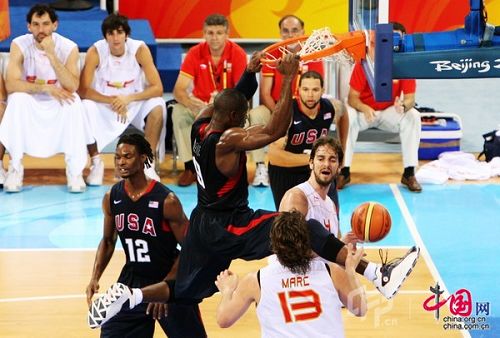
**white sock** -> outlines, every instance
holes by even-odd
[[[377,264],[370,262],[369,262],[363,274],[367,279],[371,281],[375,280],[376,276],[376,271],[379,266]]]
[[[133,288],[132,291],[132,296],[130,300],[130,309],[132,309],[137,305],[141,303],[142,303],[143,298],[143,294],[140,288]]]
[[[91,159],[93,165],[97,165],[100,161],[101,163],[101,159],[99,154],[92,156]]]

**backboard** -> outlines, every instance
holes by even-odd
[[[378,101],[391,101],[392,79],[402,79],[406,78],[425,79],[477,78],[500,77],[500,20],[494,3],[481,0],[445,0],[437,2],[432,0],[349,0],[349,30],[362,30],[365,34],[367,45],[367,57],[363,62],[363,66],[374,95]],[[407,33],[402,37],[392,32],[392,25],[388,22],[399,22],[406,26]],[[488,17],[488,5],[491,10]]]
[[[377,101],[392,101],[392,48],[393,42],[392,25],[388,25],[389,11],[389,0],[349,0],[349,30],[356,30],[364,32],[367,49],[366,58],[362,62],[364,70],[373,93]]]

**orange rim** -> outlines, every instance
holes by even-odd
[[[366,53],[365,36],[362,31],[354,31],[342,34],[336,34],[332,35],[337,39],[337,42],[331,46],[318,51],[301,56],[301,61],[309,61],[322,58],[339,52],[345,49],[352,56],[355,61],[358,61],[365,58]],[[269,46],[262,50],[264,57],[260,59],[262,64],[275,64],[279,59],[268,58],[269,53],[281,47],[294,43],[307,40],[308,36],[301,36],[277,42]]]

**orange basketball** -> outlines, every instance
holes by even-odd
[[[375,242],[384,238],[389,232],[391,228],[391,217],[389,212],[383,205],[376,202],[365,202],[354,209],[351,218],[351,226],[352,230],[359,239],[365,242]]]

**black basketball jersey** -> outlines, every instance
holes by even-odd
[[[193,161],[197,176],[198,202],[197,206],[206,209],[217,211],[226,211],[248,207],[248,187],[246,163],[246,156],[245,152],[241,152],[239,169],[236,175],[232,177],[228,177],[221,173],[217,168],[215,158],[216,148],[223,131],[212,131],[209,133],[205,133],[205,129],[210,122],[210,118],[202,118],[194,122],[191,134]]]
[[[112,187],[110,197],[111,212],[115,221],[115,226],[126,255],[126,263],[122,270],[119,281],[129,285],[138,282],[129,280],[131,275],[138,279],[144,278],[162,280],[170,270],[178,253],[176,239],[168,223],[163,216],[164,200],[171,191],[160,183],[152,181],[143,195],[136,202],[132,201],[125,190],[125,181],[123,180]]]
[[[330,100],[321,98],[319,103],[320,107],[318,113],[314,119],[310,118],[301,111],[297,99],[293,101],[293,120],[288,130],[287,137],[287,141],[284,150],[292,153],[303,153],[305,149],[310,150],[312,148],[313,143],[319,138],[327,135],[335,115],[335,110]]]

